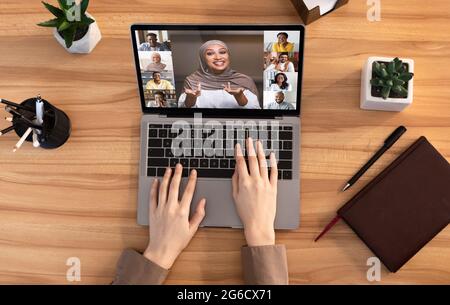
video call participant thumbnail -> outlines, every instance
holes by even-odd
[[[148,64],[145,68],[144,70],[146,71],[153,72],[163,72],[167,65],[161,62],[161,56],[159,53],[155,52],[152,55],[152,63]]]
[[[266,71],[270,71],[272,70],[280,72],[295,72],[294,64],[289,60],[289,53],[285,52],[278,54],[278,59],[277,57],[273,57],[272,56],[270,65],[267,67]]]
[[[273,82],[270,86],[270,91],[292,91],[292,85],[288,82],[288,78],[286,74],[284,73],[277,73],[274,78]]]
[[[154,94],[154,107],[159,107],[164,108],[168,106],[167,103],[166,97],[164,92],[162,91],[156,91]]]
[[[285,32],[281,32],[277,34],[277,42],[273,44],[272,48],[272,52],[293,52],[294,50],[294,43],[288,42],[288,39],[289,35]]]
[[[142,43],[137,50],[142,51],[171,51],[169,47],[165,44],[160,43],[159,44],[157,35],[154,33],[148,33],[146,36],[146,42]]]
[[[231,68],[231,58],[229,48],[223,41],[217,40],[211,40],[204,43],[199,50],[199,68],[185,79],[183,91],[179,100],[179,106],[189,108],[193,107],[202,108],[248,108],[259,109],[258,93],[256,85],[252,78],[236,71]]]
[[[285,101],[285,94],[281,91],[277,92],[274,97],[275,101],[270,102],[267,106],[267,109],[272,110],[294,110],[295,108],[293,105]]]
[[[147,82],[146,87],[147,90],[152,90],[156,89],[163,90],[173,90],[174,88],[174,86],[167,80],[165,80],[161,79],[161,73],[157,72],[153,72],[152,77],[154,78]]]

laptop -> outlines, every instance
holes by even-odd
[[[150,185],[154,177],[162,177],[167,167],[174,168],[177,163],[183,164],[182,192],[185,187],[190,170],[196,168],[198,175],[197,185],[191,208],[192,213],[201,198],[207,198],[206,215],[200,226],[242,228],[233,200],[231,179],[235,168],[234,149],[236,142],[245,148],[245,138],[261,139],[268,159],[271,151],[276,154],[278,162],[278,193],[275,229],[295,229],[299,227],[300,213],[300,112],[304,42],[304,27],[300,25],[237,25],[135,24],[130,27],[140,97],[143,115],[141,120],[139,178],[137,221],[139,225],[149,225],[148,213]]]

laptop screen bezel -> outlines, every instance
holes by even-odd
[[[232,116],[243,117],[254,116],[258,117],[263,116],[300,116],[301,106],[301,99],[303,72],[304,50],[304,42],[305,30],[304,26],[300,24],[296,25],[291,24],[289,25],[204,25],[182,24],[133,24],[130,28],[135,65],[142,111],[147,114],[161,114],[181,116],[188,116],[197,113],[201,113],[206,116],[211,115],[218,116]],[[140,67],[138,49],[135,32],[141,30],[147,31],[174,30],[199,31],[218,31],[222,30],[233,31],[299,31],[300,35],[299,48],[299,53],[297,91],[297,102],[295,110],[280,110],[258,109],[228,109],[206,108],[158,108],[146,107],[144,91]]]

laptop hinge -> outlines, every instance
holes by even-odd
[[[263,115],[251,116],[247,116],[241,117],[243,116],[229,115],[217,115],[209,114],[207,115],[203,115],[202,117],[206,119],[209,118],[227,118],[244,119],[244,118],[249,120],[254,119],[261,119],[276,120],[280,120],[284,117],[280,116],[267,116]],[[159,114],[160,119],[161,118],[178,118],[180,117],[185,118],[194,117],[194,115],[192,114]]]

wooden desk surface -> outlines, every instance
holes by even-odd
[[[205,3],[201,0],[133,1],[91,0],[90,12],[97,18],[104,38],[91,55],[85,56],[70,55],[59,46],[48,29],[34,25],[50,18],[38,0],[1,0],[0,8],[0,97],[18,102],[39,93],[67,112],[72,119],[73,133],[68,143],[57,151],[34,150],[29,143],[16,153],[11,152],[17,138],[12,133],[0,138],[0,283],[66,283],[66,260],[70,257],[80,257],[82,283],[109,283],[113,278],[116,262],[123,248],[144,249],[148,238],[147,229],[136,225],[136,215],[140,108],[128,26],[134,22],[223,23],[301,23],[289,0],[248,1],[244,7],[241,0],[225,0]],[[422,134],[450,161],[450,1],[436,0],[431,6],[419,0],[382,1],[381,22],[370,22],[366,20],[367,2],[351,0],[348,5],[307,27],[302,111],[301,164],[301,227],[293,232],[277,232],[277,241],[287,245],[290,279],[291,283],[366,283],[366,259],[374,255],[344,223],[340,223],[318,244],[312,240],[340,206]],[[245,242],[240,230],[204,228],[200,230],[174,266],[167,280],[169,284],[241,283],[240,248]],[[361,111],[359,107],[360,78],[361,68],[366,58],[373,55],[412,57],[416,63],[414,105],[399,113]],[[382,283],[450,283],[450,227],[448,227],[396,274],[391,274],[382,266]],[[344,194],[338,192],[346,180],[367,160],[389,133],[401,123],[409,130],[394,147],[376,163],[352,189]],[[0,128],[8,125],[2,120]]]

